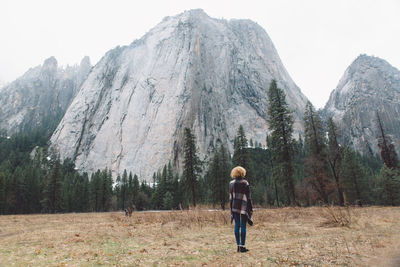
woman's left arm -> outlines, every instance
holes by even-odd
[[[250,186],[248,184],[247,189],[247,212],[250,218],[251,218],[253,211],[252,201],[251,196]]]

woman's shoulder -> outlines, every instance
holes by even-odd
[[[237,183],[242,183],[246,185],[249,185],[249,183],[246,179],[240,178],[242,179],[236,179],[236,178],[232,180],[231,179],[230,184]]]

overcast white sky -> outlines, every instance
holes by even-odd
[[[386,60],[400,70],[400,0],[394,0],[279,0],[274,1],[260,0],[244,0],[240,1],[210,0],[193,1],[187,0],[160,1],[148,0],[137,1],[119,0],[67,0],[0,0],[0,81],[10,82],[18,77],[31,67],[39,65],[48,57],[55,56],[60,65],[76,64],[86,55],[90,56],[93,65],[108,51],[118,45],[126,45],[139,38],[158,23],[166,16],[171,16],[192,8],[201,8],[212,17],[229,19],[231,18],[250,19],[261,25],[270,36],[286,68],[296,83],[316,107],[323,107],[348,65],[361,53],[377,56]]]

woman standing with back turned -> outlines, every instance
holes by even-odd
[[[235,226],[234,230],[237,246],[237,252],[246,252],[249,250],[245,248],[246,232],[246,224],[249,218],[251,221],[252,211],[253,213],[249,185],[248,181],[244,179],[247,171],[242,167],[238,166],[231,170],[231,177],[235,179],[231,181],[229,186],[230,200],[231,215],[235,221]]]

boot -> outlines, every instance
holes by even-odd
[[[240,252],[243,253],[250,251],[244,247],[245,246],[240,246]]]
[[[237,246],[237,252],[240,252],[240,246]]]

